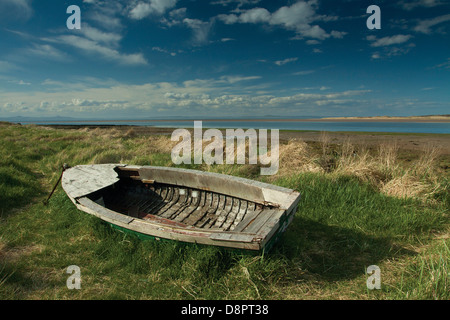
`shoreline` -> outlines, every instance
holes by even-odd
[[[121,130],[136,129],[143,132],[155,133],[160,132],[172,132],[180,127],[160,126],[149,126],[134,124],[96,124],[97,122],[90,124],[83,123],[79,124],[73,123],[67,125],[65,121],[63,124],[22,124],[25,125],[34,125],[42,127],[49,127],[57,129],[81,129],[86,128],[93,129],[97,128],[102,129],[111,129],[116,128]],[[395,136],[399,135],[408,136],[441,136],[450,137],[450,133],[432,133],[410,132],[393,132],[385,131],[387,132],[369,131],[337,131],[313,130],[279,129],[279,133],[320,133],[325,132],[331,134],[365,135],[378,135]],[[219,127],[218,130],[226,130],[228,127]],[[188,127],[186,128],[182,128],[192,131],[194,127]],[[210,128],[201,128],[204,131]]]
[[[231,119],[142,119],[120,120],[65,120],[43,121],[39,121],[35,120],[31,121],[21,121],[24,123],[32,123],[39,124],[43,122],[60,123],[106,123],[110,122],[119,123],[150,122],[191,122],[195,121],[210,122],[388,122],[433,123],[450,123],[450,117],[442,116],[431,116],[429,117],[336,117],[314,118],[309,119],[289,118],[291,119],[285,118],[275,119],[263,118],[257,119],[253,118]]]
[[[58,121],[22,121],[22,123],[31,124],[41,124],[45,122],[53,123],[57,124],[58,123],[62,124],[67,123],[67,124],[72,123],[74,124],[79,123],[109,123],[114,122],[114,123],[155,122],[191,122],[195,121],[210,122],[390,122],[413,123],[450,123],[450,120],[440,120],[436,119],[424,120],[411,120],[405,119],[397,120],[391,119],[387,120],[383,119],[200,119],[182,120],[176,119],[178,120],[80,120]]]
[[[438,147],[443,155],[450,155],[450,134],[430,133],[408,133],[372,132],[324,131],[280,130],[279,140],[286,142],[292,139],[300,139],[310,143],[321,143],[324,132],[328,139],[329,143],[338,144],[349,142],[359,145],[375,147],[382,143],[392,143],[396,145],[401,149],[413,151],[414,152],[427,150],[431,146]],[[93,130],[97,128],[102,129],[115,129],[125,134],[131,130],[137,135],[147,136],[156,135],[163,135],[170,136],[175,128],[163,127],[152,127],[133,125],[97,125],[38,125],[41,127],[46,127],[63,130],[78,130],[86,128]],[[187,129],[193,131],[192,127]]]

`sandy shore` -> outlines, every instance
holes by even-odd
[[[333,117],[321,118],[322,121],[328,121],[351,122],[408,122],[450,122],[450,116],[444,115],[440,116],[436,115],[437,116],[422,116],[400,117],[390,117],[386,116],[370,117]]]

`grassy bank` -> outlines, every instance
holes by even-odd
[[[280,168],[277,175],[261,178],[258,165],[188,166],[200,170],[220,172],[264,181],[299,190],[303,196],[294,220],[279,243],[267,254],[255,256],[209,247],[170,242],[142,241],[114,230],[97,219],[77,210],[59,187],[47,207],[42,204],[61,173],[61,164],[114,163],[172,166],[170,152],[174,144],[166,136],[143,136],[132,130],[125,132],[114,129],[85,129],[59,130],[40,127],[1,124],[0,129],[0,299],[449,299],[449,210],[448,176],[437,164],[440,156],[435,149],[424,150],[410,162],[400,161],[396,145],[381,144],[376,150],[356,147],[349,143],[333,144],[324,135],[319,146],[313,147],[300,140],[292,140],[280,146]],[[367,290],[365,270],[371,264],[381,268],[381,290]],[[66,287],[67,269],[72,264],[81,268],[82,290],[70,290]]]

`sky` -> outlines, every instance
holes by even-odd
[[[0,0],[0,119],[17,116],[32,117],[69,117],[83,119],[145,119],[178,117],[195,118],[229,118],[359,116],[401,116],[450,114],[450,0],[392,0],[388,1],[342,0],[276,1],[252,0],[216,0],[204,1],[182,0]],[[80,29],[69,29],[67,23],[73,13],[66,10],[71,4],[80,7]],[[380,7],[380,20],[372,20],[374,11],[366,11],[371,4]],[[368,28],[368,21],[379,21],[381,29]]]

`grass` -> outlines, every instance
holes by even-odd
[[[324,135],[319,152],[303,141],[291,141],[280,146],[280,170],[276,176],[260,177],[258,166],[242,165],[182,165],[191,168],[219,172],[262,180],[301,191],[302,197],[296,216],[278,244],[268,253],[256,256],[213,247],[164,241],[143,241],[113,229],[98,219],[77,210],[61,189],[57,189],[48,206],[41,204],[59,177],[62,163],[77,164],[119,162],[138,164],[172,166],[170,153],[173,143],[164,136],[141,136],[132,131],[123,133],[115,129],[56,130],[33,126],[1,125],[0,132],[0,299],[442,299],[449,300],[449,209],[448,178],[436,165],[436,155],[429,150],[418,156],[416,161],[406,166],[398,160],[396,147],[385,145],[373,152],[357,149],[349,144],[333,145]],[[382,288],[372,291],[367,289],[365,269],[370,265],[378,265],[381,270]],[[81,290],[70,290],[66,287],[67,269],[72,264],[81,268]]]

